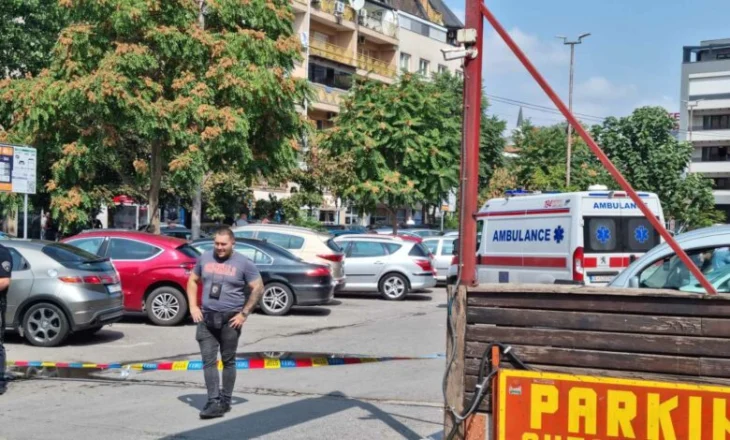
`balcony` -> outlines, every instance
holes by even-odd
[[[341,90],[318,84],[312,83],[312,87],[315,95],[313,99],[312,107],[313,109],[328,112],[339,112],[342,101],[346,92]]]
[[[387,78],[394,78],[398,71],[387,62],[370,57],[363,54],[358,54],[357,61],[357,67],[362,70],[380,75]]]
[[[691,162],[689,168],[691,173],[698,173],[712,175],[719,175],[721,174],[726,175],[730,174],[730,161],[724,160],[726,161],[717,161],[695,162]]]
[[[318,1],[313,1],[312,5],[314,9],[334,16],[339,15],[336,13],[337,9],[337,5],[338,1],[334,0],[320,0]],[[354,22],[357,15],[356,11],[346,2],[342,2],[344,9],[342,13],[342,18],[347,21]]]
[[[708,142],[726,144],[730,144],[730,129],[705,130],[702,126],[698,126],[693,128],[692,135],[692,143],[701,142]],[[689,140],[689,134],[687,134],[688,138]]]
[[[293,0],[292,3],[292,7],[295,13],[306,13],[308,9],[308,1],[306,0]]]
[[[356,60],[348,49],[325,42],[317,40],[312,40],[310,43],[310,55],[312,55],[331,60],[344,64],[354,66],[358,65]]]
[[[398,24],[393,22],[383,20],[382,15],[382,11],[371,11],[363,9],[358,17],[359,31],[374,40],[379,44],[385,44],[398,45]]]

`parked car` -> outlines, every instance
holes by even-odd
[[[244,255],[254,262],[261,274],[265,289],[259,305],[265,314],[278,316],[287,314],[292,306],[311,306],[327,304],[333,299],[335,284],[329,265],[307,263],[290,252],[276,245],[255,239],[237,238],[234,250]],[[195,240],[192,245],[201,252],[212,250],[215,244],[212,239]]]
[[[106,325],[120,320],[123,315],[123,300],[119,279],[112,264],[106,259],[65,244],[32,240],[31,241],[7,239],[2,242],[12,255],[12,281],[7,294],[6,329],[17,330],[33,345],[47,347],[59,346],[71,333],[94,333]]]
[[[99,229],[85,232],[62,241],[93,254],[110,259],[120,276],[124,298],[124,309],[130,312],[144,312],[155,325],[170,326],[180,323],[187,316],[188,308],[185,290],[189,275],[196,263],[199,251],[183,240],[171,237],[141,232]]]
[[[361,228],[344,225],[329,225],[325,227],[331,235],[336,236],[347,234],[362,234],[366,232],[365,228],[359,227]]]
[[[667,243],[663,243],[651,249],[631,264],[608,284],[609,287],[673,289],[701,293],[706,292],[689,270]],[[690,258],[701,270],[719,293],[730,293],[730,284],[727,276],[730,264],[730,226],[717,226],[696,230],[675,236],[675,240],[687,253]]]
[[[347,284],[343,290],[348,291],[379,291],[383,298],[390,300],[402,300],[412,291],[434,287],[436,283],[435,272],[429,252],[421,243],[411,240],[395,237],[368,235],[346,235],[334,239],[346,251],[345,269],[348,279]]]
[[[190,241],[192,237],[192,230],[184,226],[180,225],[175,225],[171,226],[164,224],[160,226],[160,235],[162,235],[182,239],[188,241]],[[146,225],[139,228],[139,232],[151,232],[151,228],[150,225]],[[207,236],[201,228],[201,237],[204,238]]]
[[[346,278],[344,267],[345,255],[342,248],[337,244],[331,235],[324,234],[307,228],[286,225],[268,224],[251,224],[234,228],[233,231],[236,238],[254,238],[277,245],[289,251],[296,256],[309,263],[329,265],[332,271],[332,275],[336,283],[335,292],[339,291],[345,286]]]
[[[457,237],[455,236],[442,236],[440,237],[431,237],[423,239],[423,244],[430,252],[433,256],[434,265],[436,270],[436,278],[438,282],[446,282],[448,277],[449,271],[453,258],[454,244]]]

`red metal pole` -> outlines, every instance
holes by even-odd
[[[462,266],[460,271],[461,285],[472,286],[478,283],[476,271],[476,215],[479,208],[478,203],[479,154],[480,136],[481,105],[482,52],[483,22],[480,0],[466,0],[466,29],[475,29],[477,33],[477,40],[474,47],[479,48],[475,58],[466,57],[464,63],[464,110],[463,126],[464,136],[462,145],[461,164],[460,227],[459,254]]]
[[[635,191],[611,161],[573,115],[529,60],[491,12],[485,5],[481,4],[481,10],[484,16],[549,97],[618,183],[627,193],[648,220],[680,258],[686,266],[710,295],[715,295],[716,291],[699,269],[678,244],[671,235],[643,202]]]

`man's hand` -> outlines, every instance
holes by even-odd
[[[192,318],[195,323],[199,323],[203,321],[203,315],[201,310],[199,307],[195,306],[196,307],[191,307],[190,312]]]
[[[240,313],[239,313],[229,320],[229,322],[230,326],[235,329],[240,329],[245,322],[246,322],[247,318],[244,314]]]

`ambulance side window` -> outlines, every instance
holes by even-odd
[[[619,238],[619,232],[618,217],[585,217],[584,240],[586,252],[613,252],[618,250]]]
[[[483,220],[478,220],[477,223],[476,245],[476,252],[479,252],[481,248],[482,239],[484,230],[485,221]]]

